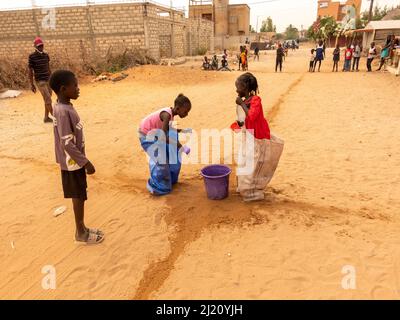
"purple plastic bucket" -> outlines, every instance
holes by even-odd
[[[211,165],[206,167],[201,170],[201,174],[204,178],[205,186],[208,198],[212,200],[221,200],[228,197],[229,191],[229,176],[232,170],[228,167],[224,165]]]

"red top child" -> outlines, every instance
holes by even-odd
[[[353,48],[352,50],[350,46],[349,45],[345,51],[345,59],[348,60],[352,60],[353,54]]]
[[[253,131],[256,139],[270,139],[270,131],[268,123],[264,116],[264,114],[260,97],[256,95],[258,91],[258,86],[257,79],[250,73],[245,73],[237,79],[235,84],[237,89],[238,96],[236,100],[236,104],[242,106],[243,109],[246,115],[245,122],[245,126],[247,130]],[[245,99],[243,102],[243,97]]]

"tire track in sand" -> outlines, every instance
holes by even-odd
[[[291,84],[283,94],[281,94],[277,101],[267,112],[267,118],[269,123],[272,124],[275,118],[278,114],[281,106],[284,102],[286,97],[290,95],[291,91],[295,89],[302,81],[304,78],[305,74],[303,73],[302,75]]]
[[[239,196],[231,195],[229,201],[217,203],[213,201],[204,199],[204,194],[197,192],[202,186],[200,181],[190,184],[184,184],[177,187],[177,193],[169,195],[166,198],[169,209],[163,214],[163,218],[168,226],[175,231],[168,238],[170,245],[170,251],[168,255],[150,264],[145,271],[134,296],[133,300],[145,300],[150,299],[152,294],[160,289],[173,271],[176,263],[187,247],[199,238],[202,233],[213,228],[219,228],[223,227],[232,228],[254,227],[263,224],[271,224],[271,229],[276,222],[285,219],[286,223],[298,225],[302,224],[308,227],[327,222],[339,226],[347,224],[349,218],[356,220],[361,219],[368,219],[368,216],[364,216],[350,210],[332,206],[327,206],[284,199],[266,200],[262,202],[244,204]],[[183,199],[178,194],[186,193],[191,194],[190,199]],[[384,222],[390,221],[389,217],[375,217]]]

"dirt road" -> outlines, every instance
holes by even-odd
[[[246,204],[234,193],[235,185],[231,184],[232,195],[227,200],[216,202],[207,200],[199,171],[202,165],[188,165],[183,168],[181,182],[170,196],[159,198],[150,197],[145,188],[148,171],[146,159],[141,149],[136,132],[140,120],[150,112],[171,104],[178,93],[183,92],[192,100],[193,108],[188,118],[178,122],[180,127],[226,129],[235,119],[235,80],[239,72],[202,72],[193,62],[177,67],[146,66],[130,70],[128,79],[118,82],[81,83],[81,96],[75,104],[84,125],[88,157],[96,166],[97,174],[89,179],[89,200],[86,207],[88,225],[106,231],[106,241],[97,247],[78,247],[73,243],[74,223],[71,203],[62,197],[59,168],[55,163],[52,126],[41,122],[43,109],[40,95],[26,92],[16,100],[0,101],[0,298],[24,299],[293,299],[400,298],[399,210],[400,206],[400,130],[400,109],[395,95],[400,89],[399,80],[387,73],[365,73],[365,62],[360,73],[331,73],[331,61],[325,62],[320,73],[308,74],[308,51],[289,52],[282,73],[275,73],[273,52],[261,56],[260,62],[250,62],[250,70],[258,79],[264,107],[273,131],[285,140],[285,149],[276,175],[267,189],[265,202]],[[56,273],[56,290],[46,290],[42,288],[43,266],[54,266]],[[355,289],[346,290],[347,282],[343,280],[349,271],[355,275]],[[52,214],[56,207],[67,205],[67,212],[55,219]]]

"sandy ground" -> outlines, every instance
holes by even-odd
[[[261,56],[261,62],[250,63],[250,70],[257,76],[266,113],[273,131],[286,141],[285,150],[275,177],[266,191],[266,201],[246,205],[234,192],[235,184],[232,178],[230,199],[217,202],[207,200],[199,171],[202,165],[185,165],[180,182],[171,196],[152,198],[144,188],[148,173],[146,158],[140,147],[136,131],[141,118],[162,106],[170,105],[177,94],[183,92],[191,98],[194,105],[189,117],[178,122],[180,127],[224,129],[235,120],[235,80],[239,72],[202,72],[191,63],[176,67],[147,66],[131,70],[127,79],[117,83],[82,83],[80,98],[75,104],[85,128],[88,158],[96,165],[97,175],[88,178],[89,200],[86,207],[87,225],[105,230],[107,239],[102,245],[89,247],[76,246],[73,241],[74,223],[71,203],[62,197],[59,168],[55,165],[52,125],[42,123],[42,104],[40,95],[26,92],[19,98],[0,102],[0,297],[16,299],[362,299],[400,298],[400,218],[400,157],[400,108],[395,96],[400,90],[400,80],[387,73],[365,73],[365,59],[360,73],[331,73],[331,61],[325,62],[320,73],[308,74],[308,50],[289,54],[282,74],[274,74],[272,52]],[[42,268],[49,265],[56,268],[56,290],[42,289]],[[345,290],[342,286],[344,266],[355,268],[356,289]],[[52,215],[55,207],[66,205],[68,211],[56,218]]]

